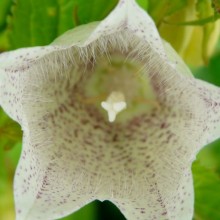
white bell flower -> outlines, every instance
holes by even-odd
[[[57,39],[49,46],[20,49],[0,55],[0,104],[7,114],[21,125],[24,133],[22,152],[15,176],[14,189],[17,220],[52,220],[68,215],[94,200],[108,200],[114,203],[128,220],[191,220],[193,215],[194,195],[191,166],[198,152],[202,147],[218,138],[220,134],[220,88],[194,78],[183,62],[170,46],[160,38],[154,23],[147,13],[138,6],[134,0],[120,0],[117,6],[107,18],[102,21],[80,26],[66,33]]]

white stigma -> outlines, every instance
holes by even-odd
[[[108,118],[109,122],[114,122],[118,113],[119,113],[125,109],[126,109],[127,105],[127,103],[125,101],[125,97],[123,93],[122,92],[114,91],[107,97],[107,100],[102,102],[101,103],[102,108],[106,110],[108,114]]]

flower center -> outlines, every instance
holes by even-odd
[[[102,102],[101,103],[102,108],[106,110],[108,114],[109,123],[110,122],[114,122],[118,113],[119,113],[125,109],[126,109],[127,105],[126,101],[125,103],[125,98],[123,93],[121,92],[119,92],[113,91],[108,97],[106,101]]]
[[[128,54],[121,54],[118,52],[113,52],[115,53],[110,53],[108,57],[98,57],[96,61],[90,76],[86,83],[85,90],[86,97],[87,97],[85,101],[91,104],[95,104],[104,115],[108,117],[109,122],[121,121],[129,119],[133,117],[142,113],[145,113],[159,107],[155,94],[151,85],[148,71],[144,65],[140,62],[132,57],[129,58]]]

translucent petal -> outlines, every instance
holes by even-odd
[[[65,34],[52,44],[48,46],[40,47],[36,47],[20,49],[10,52],[0,54],[0,106],[6,111],[9,116],[21,124],[23,123],[25,116],[23,113],[23,102],[27,101],[26,95],[24,90],[26,86],[30,86],[29,79],[33,74],[36,81],[35,83],[32,79],[32,85],[34,89],[38,80],[43,80],[39,78],[45,78],[50,68],[50,65],[54,66],[54,72],[56,72],[60,71],[60,68],[65,68],[66,62],[76,62],[74,59],[74,53],[68,50],[73,45],[77,46],[83,43],[95,28],[98,24],[98,22],[94,22],[85,26],[81,26],[70,31]],[[68,59],[62,61],[63,53],[67,55],[68,53]],[[57,75],[54,73],[54,78]],[[61,41],[60,44],[57,42]]]
[[[49,142],[43,144],[52,152],[44,153],[44,149],[37,147],[31,138],[24,137],[23,142],[23,149],[20,162],[16,172],[14,187],[14,192],[16,208],[16,220],[56,219],[67,215],[77,210],[95,199],[94,193],[97,182],[92,182],[91,174],[83,169],[73,155],[68,155],[67,150],[72,149],[67,144],[58,147],[54,145],[49,149],[48,148]],[[68,162],[68,167],[66,166],[66,162]]]
[[[162,178],[155,173],[150,176],[144,176],[136,181],[137,192],[136,197],[129,198],[129,194],[124,197],[117,197],[109,199],[118,206],[127,219],[149,219],[172,220],[191,220],[193,216],[193,211],[194,195],[193,184],[192,180],[191,171],[189,173],[181,174],[176,176],[176,178],[180,177],[179,181],[171,182],[170,173],[167,173],[167,178]]]
[[[195,141],[194,146],[195,150],[193,154],[193,147],[191,147],[191,155],[196,155],[201,148],[210,143],[214,141],[220,137],[220,116],[219,112],[220,92],[220,88],[204,81],[197,79],[195,79],[189,69],[180,57],[168,43],[164,42],[164,47],[169,60],[171,63],[171,67],[173,67],[178,74],[172,73],[165,70],[166,67],[159,66],[159,68],[162,68],[164,73],[166,72],[166,76],[160,76],[162,82],[163,81],[162,77],[167,77],[167,80],[172,79],[172,74],[174,83],[172,86],[168,81],[167,86],[168,91],[173,89],[174,90],[179,90],[180,97],[178,99],[178,92],[176,92],[177,97],[170,101],[173,109],[178,108],[177,112],[182,112],[187,111],[189,117],[188,121],[185,119],[185,128],[189,127],[191,134],[187,134],[184,138],[195,135],[193,140]],[[189,121],[193,122],[193,124],[189,126]],[[163,92],[166,93],[166,88],[163,88]],[[184,121],[180,123],[184,124]],[[180,76],[182,74],[183,78]],[[181,74],[178,76],[176,75]]]
[[[184,62],[174,49],[173,49],[169,43],[165,41],[163,41],[163,45],[169,61],[172,67],[178,71],[180,73],[185,76],[187,76],[191,78],[193,78],[193,74],[191,72],[189,68]]]
[[[22,102],[21,104],[23,93],[24,83],[21,79],[23,73],[27,71],[32,65],[34,63],[40,58],[46,54],[54,50],[52,47],[37,47],[35,48],[20,49],[12,52],[4,53],[0,55],[0,104],[9,115],[15,120],[21,123],[22,119]]]
[[[201,147],[214,141],[220,137],[220,88],[216,86],[201,80],[195,80],[192,84],[195,90],[196,96],[200,97],[201,101],[203,104],[202,108],[197,108],[198,114],[198,115],[202,115],[202,118],[199,120],[203,120],[204,124],[204,125],[201,129],[203,134],[202,134],[200,138],[198,140],[199,143],[201,143]]]

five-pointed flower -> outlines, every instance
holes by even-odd
[[[0,55],[0,104],[7,113],[22,126],[24,132],[22,153],[16,172],[14,187],[17,220],[50,220],[65,216],[94,200],[110,200],[118,206],[128,220],[172,220],[192,220],[194,196],[191,169],[191,165],[197,153],[204,145],[218,138],[220,121],[220,92],[219,88],[194,78],[181,60],[168,44],[161,39],[151,18],[132,0],[121,0],[111,14],[103,21],[81,26],[69,31],[57,39],[50,46],[21,49]]]

